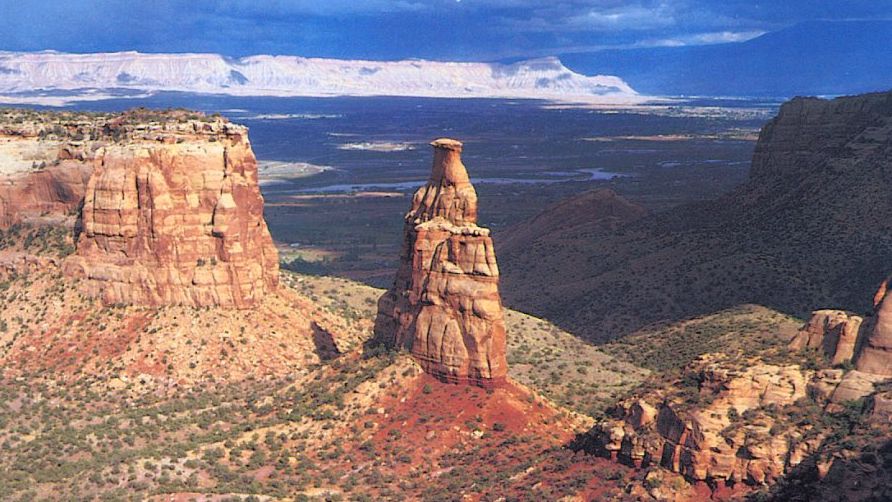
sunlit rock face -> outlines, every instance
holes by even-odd
[[[862,349],[859,354],[855,363],[856,369],[863,372],[886,377],[892,377],[892,298],[888,292],[888,279],[881,286],[874,298],[876,313],[875,323],[866,338]]]
[[[492,240],[487,229],[477,226],[477,196],[461,158],[462,143],[448,138],[433,141],[434,158],[430,180],[414,194],[412,206],[406,217],[400,266],[393,286],[379,299],[376,337],[388,345],[407,348],[427,372],[445,381],[470,383],[483,386],[493,386],[503,382],[507,373],[505,328],[498,286],[499,274]]]
[[[256,161],[244,127],[220,122],[207,124],[193,134],[163,137],[152,141],[134,141],[108,145],[96,153],[92,174],[86,187],[76,254],[65,261],[65,273],[82,279],[81,286],[86,294],[99,298],[107,304],[222,306],[245,308],[252,306],[276,287],[278,279],[278,255],[263,217],[263,199],[258,186]]]
[[[863,321],[862,317],[838,310],[825,309],[814,311],[809,321],[797,334],[790,343],[790,348],[795,350],[812,349],[821,349],[833,365],[853,360],[860,329]]]
[[[801,432],[792,429],[772,434],[768,431],[779,421],[759,410],[788,407],[806,396],[808,380],[813,374],[794,365],[756,364],[745,369],[729,370],[724,355],[703,355],[686,370],[697,379],[703,403],[693,407],[669,400],[647,402],[640,398],[621,401],[616,409],[616,418],[603,421],[592,429],[586,448],[636,466],[657,464],[694,481],[723,482],[742,482],[752,485],[772,484],[820,445],[820,438],[803,439]],[[758,419],[746,425],[737,418],[748,412]]]

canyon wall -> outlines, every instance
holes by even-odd
[[[71,227],[76,240],[76,253],[62,263],[66,274],[80,279],[81,292],[110,304],[219,306],[250,307],[277,286],[278,256],[263,217],[263,199],[259,190],[256,162],[245,127],[232,124],[222,117],[181,110],[158,111],[138,108],[124,113],[52,112],[0,109],[0,230],[16,224]]]
[[[400,266],[394,284],[379,300],[376,324],[376,338],[390,346],[407,348],[428,373],[448,382],[466,382],[483,386],[499,385],[507,375],[505,327],[499,290],[499,271],[489,230],[477,226],[477,197],[461,159],[462,144],[456,140],[441,139],[433,142],[434,158],[430,180],[415,193],[411,208],[406,217]]]
[[[656,321],[685,319],[751,302],[804,317],[818,305],[866,313],[878,279],[889,272],[892,254],[892,91],[833,99],[797,98],[782,105],[777,117],[764,126],[755,149],[749,181],[712,201],[686,204],[645,216],[617,229],[599,229],[530,247],[519,252],[499,246],[504,271],[503,296],[508,306],[548,319],[588,340],[603,341],[624,336]],[[560,220],[546,213],[530,221]],[[549,210],[559,215],[561,206]]]
[[[0,229],[6,229],[13,225],[21,223],[59,223],[75,215],[81,204],[92,168],[92,142],[79,136],[75,139],[69,136],[61,125],[56,124],[58,134],[49,138],[47,131],[53,129],[47,125],[46,130],[35,124],[24,123],[24,119],[16,118],[16,110],[0,111]]]

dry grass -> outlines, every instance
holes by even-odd
[[[790,339],[803,324],[803,320],[757,305],[743,305],[737,307],[675,323],[661,323],[644,328],[624,338],[601,346],[605,352],[630,363],[657,372],[681,368],[703,354],[715,352],[723,352],[729,354],[739,354],[744,357],[760,355],[770,349],[786,346]]]
[[[509,376],[541,393],[556,403],[584,414],[597,415],[618,396],[623,394],[643,380],[650,373],[628,362],[624,362],[546,321],[520,312],[505,309],[508,347]],[[377,309],[377,301],[383,290],[345,279],[325,276],[292,275],[287,281],[309,298],[320,303],[337,315],[349,319],[374,319]]]

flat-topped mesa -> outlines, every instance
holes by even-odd
[[[375,331],[377,339],[392,347],[403,347],[409,350],[425,371],[447,382],[468,383],[488,387],[503,383],[507,373],[505,328],[498,286],[499,273],[489,229],[476,226],[477,208],[476,194],[460,158],[461,142],[441,138],[432,143],[435,153],[431,176],[427,184],[415,193],[411,210],[407,213],[400,265],[393,286],[379,300]]]
[[[441,138],[430,143],[434,148],[434,157],[431,174],[427,184],[415,193],[411,210],[406,218],[417,224],[441,216],[455,225],[476,224],[477,218],[477,196],[466,169],[461,160],[462,143],[453,139]]]
[[[66,274],[82,279],[80,286],[84,292],[108,304],[222,306],[244,308],[252,306],[278,285],[278,255],[263,217],[263,199],[258,185],[256,161],[244,127],[217,121],[206,124],[174,124],[179,128],[188,127],[188,131],[163,130],[144,138],[135,137],[103,146],[96,150],[81,214],[77,250],[64,264]]]

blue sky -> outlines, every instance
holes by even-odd
[[[784,0],[762,1],[722,0],[627,1],[613,0],[290,0],[273,1],[253,0],[0,0],[0,50],[33,50],[52,49],[71,52],[136,50],[146,52],[214,52],[235,56],[263,53],[325,57],[381,59],[418,58],[449,60],[490,60],[538,56],[611,47],[641,47],[667,45],[689,45],[743,40],[806,20],[892,19],[892,0]]]

